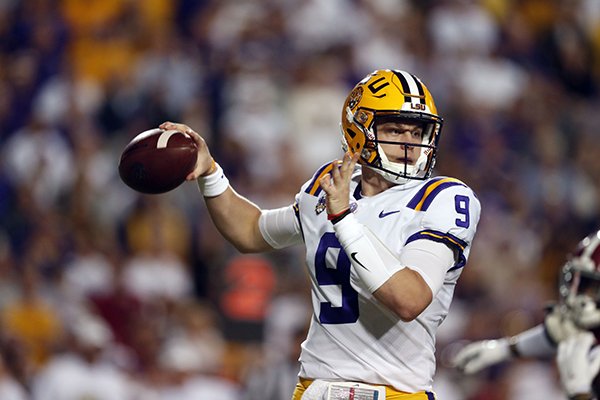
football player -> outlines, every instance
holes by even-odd
[[[459,179],[441,176],[432,177],[442,124],[429,90],[415,75],[401,70],[377,70],[367,76],[354,87],[343,104],[341,119],[344,159],[326,163],[300,188],[293,204],[279,209],[263,210],[239,194],[231,187],[220,166],[213,160],[203,139],[188,126],[166,122],[160,128],[183,130],[194,137],[199,148],[197,166],[187,179],[196,179],[214,224],[224,236],[242,252],[260,252],[303,243],[306,249],[306,263],[312,287],[313,316],[308,334],[301,348],[299,380],[292,399],[342,399],[346,398],[426,400],[433,399],[432,380],[435,370],[435,334],[448,312],[455,285],[467,260],[480,216],[480,203],[471,189]]]
[[[563,386],[571,399],[592,399],[592,393],[600,394],[600,382],[595,382],[594,389],[592,386],[600,365],[598,349],[592,349],[600,332],[600,230],[583,239],[569,256],[561,271],[558,303],[549,309],[543,323],[512,337],[479,341],[468,344],[456,354],[453,361],[456,368],[467,374],[473,374],[493,365],[516,358],[546,358],[556,356]]]

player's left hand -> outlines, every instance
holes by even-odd
[[[333,215],[339,214],[349,208],[350,183],[355,166],[359,158],[359,153],[352,154],[346,153],[341,162],[335,161],[331,173],[324,176],[319,180],[319,184],[326,194],[326,204],[328,214]]]
[[[562,383],[569,397],[579,394],[587,394],[592,392],[592,382],[600,369],[600,352],[598,348],[591,349],[595,342],[595,336],[590,332],[580,332],[567,338],[560,342],[556,359]]]

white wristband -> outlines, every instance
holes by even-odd
[[[357,221],[354,215],[350,214],[334,225],[334,229],[337,237],[349,257],[353,269],[368,290],[373,293],[397,271],[403,268],[400,262],[394,254],[369,230]]]
[[[229,182],[228,178],[224,175],[224,171],[219,164],[215,164],[217,169],[212,173],[206,176],[202,176],[197,178],[197,182],[199,189],[201,193],[204,197],[215,197],[220,195],[226,191],[229,186]]]

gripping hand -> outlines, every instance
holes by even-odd
[[[187,125],[179,123],[169,122],[164,122],[159,127],[165,130],[177,130],[185,133],[193,139],[197,146],[198,150],[197,161],[194,170],[185,178],[188,180],[193,180],[211,173],[215,171],[215,164],[205,141],[200,135]]]

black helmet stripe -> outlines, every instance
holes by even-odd
[[[405,102],[411,102],[415,104],[422,103],[420,104],[425,104],[425,95],[422,84],[419,79],[418,79],[413,75],[404,71],[394,70],[394,74],[400,79],[402,86],[403,91],[405,94]]]
[[[421,104],[425,104],[425,94],[424,92],[422,83],[420,81],[415,75],[411,74],[410,74],[413,78],[417,86],[419,94],[419,97]]]
[[[411,93],[409,84],[404,76],[400,71],[394,70],[393,69],[393,73],[397,76],[401,83],[402,87],[402,92],[406,95],[404,95],[406,103],[411,102],[411,97],[409,94]]]

